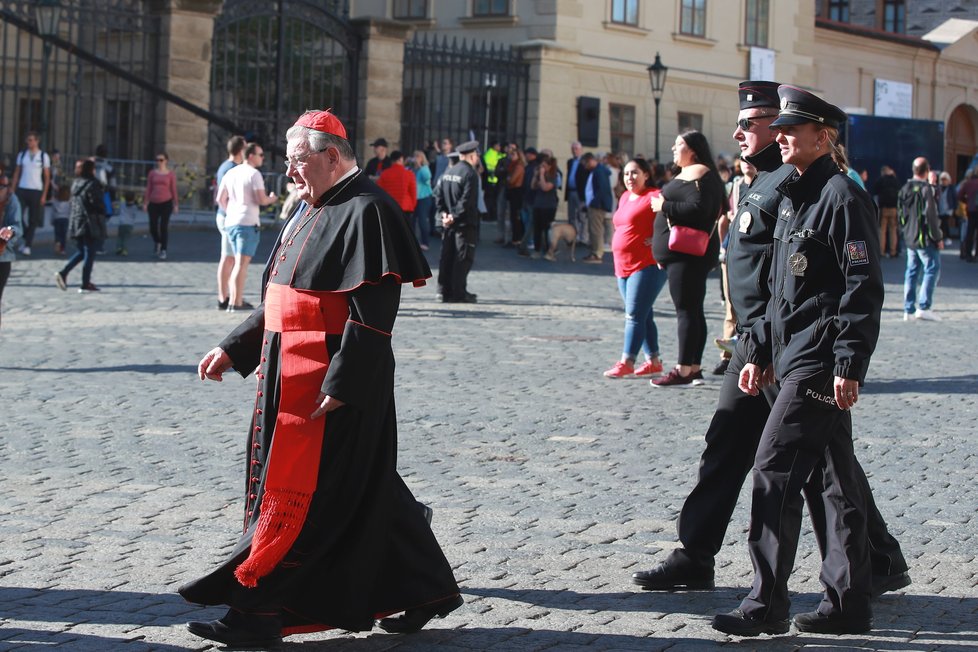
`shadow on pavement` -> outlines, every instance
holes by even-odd
[[[87,367],[79,368],[63,367],[53,368],[31,367],[5,367],[13,371],[19,371],[65,373],[88,373],[111,372],[130,372],[154,374],[169,373],[179,373],[196,374],[196,367],[192,364],[179,365],[169,364],[131,364],[125,365],[102,367]]]
[[[978,373],[954,377],[881,379],[874,379],[866,385],[865,394],[898,394],[902,393],[915,394],[962,394],[973,395],[978,394]]]

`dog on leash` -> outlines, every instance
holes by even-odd
[[[570,259],[572,262],[576,261],[575,252],[576,252],[577,230],[575,226],[568,222],[554,222],[550,228],[550,247],[545,256],[546,259],[552,262],[556,262],[556,254],[561,241],[566,242],[570,255]]]

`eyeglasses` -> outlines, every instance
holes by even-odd
[[[286,169],[298,167],[301,162],[314,155],[321,153],[327,150],[323,150],[319,151],[313,151],[302,155],[290,157],[286,155],[284,162]]]
[[[777,117],[778,114],[770,114],[766,115],[753,116],[749,118],[742,118],[737,120],[737,124],[740,129],[744,131],[749,131],[752,125],[753,124],[760,119]]]
[[[159,162],[165,162],[167,159],[160,157],[161,158],[156,158],[156,161]]]
[[[0,185],[0,189],[4,189],[9,187],[9,184],[7,183],[3,183],[1,184]]]

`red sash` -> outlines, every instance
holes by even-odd
[[[281,349],[281,389],[272,449],[267,460],[265,482],[259,517],[248,558],[237,567],[234,575],[243,586],[252,587],[279,564],[295,542],[304,524],[317,483],[324,431],[324,415],[312,421],[309,416],[318,406],[317,400],[330,362],[325,335],[341,335],[350,314],[346,298],[342,293],[318,292],[294,289],[286,285],[268,283],[264,303],[265,330],[280,333]]]

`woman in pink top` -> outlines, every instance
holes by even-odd
[[[643,159],[632,159],[626,165],[623,172],[626,191],[620,196],[618,208],[613,217],[614,229],[612,244],[615,272],[625,308],[624,345],[620,361],[603,373],[606,378],[620,378],[628,376],[648,376],[661,373],[663,368],[659,355],[658,334],[653,315],[653,304],[667,279],[666,271],[659,268],[653,256],[651,245],[655,215],[651,208],[649,198],[658,195],[659,191],[653,187],[652,171],[649,163]],[[636,368],[635,364],[639,349],[644,349],[646,361]]]
[[[170,216],[178,212],[179,204],[176,181],[176,174],[168,168],[168,156],[164,151],[156,155],[156,168],[149,172],[144,196],[143,209],[148,213],[149,219],[150,232],[155,244],[155,253],[161,260],[165,260],[167,256],[168,227]]]

